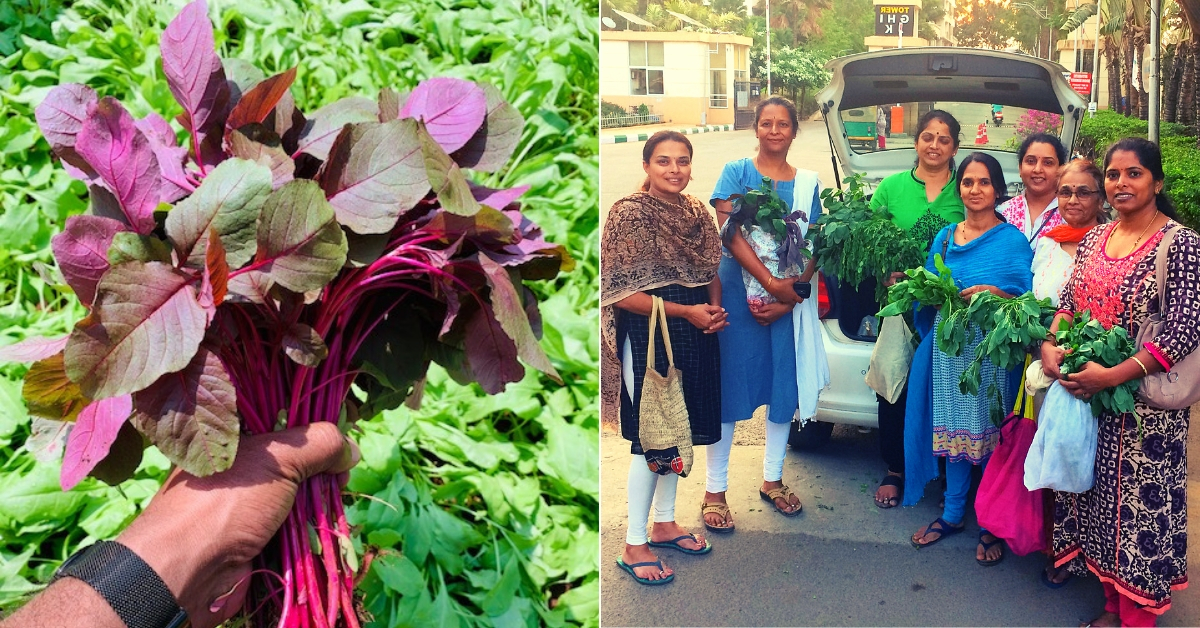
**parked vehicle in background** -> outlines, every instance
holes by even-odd
[[[992,122],[993,104],[1018,117],[1029,109],[1060,114],[1062,121],[1057,131],[1065,147],[1072,147],[1087,101],[1070,87],[1059,64],[1021,54],[996,51],[939,47],[899,49],[864,53],[833,59],[825,67],[833,72],[831,83],[817,95],[835,157],[834,170],[846,176],[861,173],[871,189],[886,176],[913,168],[916,158],[913,138],[918,117],[932,109],[942,109],[954,115],[965,131]],[[825,348],[831,373],[831,386],[821,394],[816,419],[801,427],[795,422],[789,442],[797,448],[810,448],[825,443],[837,423],[873,428],[878,426],[876,395],[864,382],[879,325],[875,313],[880,309],[874,298],[874,285],[843,286],[819,273],[815,279]],[[983,145],[972,144],[972,138],[962,137],[959,156],[981,150],[1000,160],[1011,195],[1021,192],[1014,126],[994,128]],[[857,141],[861,111],[872,112],[877,104],[891,107],[891,132],[884,149]]]

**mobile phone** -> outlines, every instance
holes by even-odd
[[[793,289],[797,296],[803,299],[808,299],[811,295],[811,285],[809,282],[799,281],[793,282]]]

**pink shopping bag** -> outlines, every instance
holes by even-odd
[[[1009,415],[1001,429],[1001,440],[986,467],[976,496],[975,507],[980,526],[1007,542],[1011,550],[1019,556],[1044,549],[1046,542],[1043,526],[1043,489],[1031,491],[1024,486],[1024,463],[1038,425],[1033,420],[1017,415]]]

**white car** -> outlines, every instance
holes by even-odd
[[[833,168],[843,176],[862,173],[870,190],[886,176],[913,168],[916,158],[913,140],[917,118],[930,109],[942,109],[954,115],[963,129],[958,158],[979,150],[995,156],[1003,167],[1011,195],[1021,190],[1016,151],[1020,140],[1016,130],[1036,123],[1059,136],[1069,152],[1087,107],[1087,99],[1074,91],[1063,77],[1063,66],[1023,54],[964,48],[908,48],[858,54],[835,59],[825,66],[833,72],[831,83],[816,96],[825,120],[836,161]],[[831,385],[820,395],[816,420],[802,426],[794,422],[789,442],[796,448],[813,448],[827,441],[835,423],[878,428],[876,395],[864,381],[879,324],[872,286],[848,287],[822,275],[816,279],[823,338],[831,374]],[[876,125],[880,145],[851,142],[854,124],[864,117],[862,109],[874,109],[882,125]],[[993,104],[1004,107],[1004,125],[992,126]]]

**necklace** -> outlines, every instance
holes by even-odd
[[[1124,256],[1126,257],[1136,251],[1138,246],[1142,240],[1149,228],[1156,220],[1159,214],[1159,210],[1156,209],[1154,216],[1149,220],[1147,224],[1143,229],[1134,242],[1132,247],[1128,253]]]

